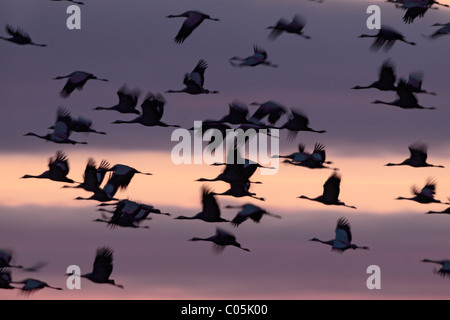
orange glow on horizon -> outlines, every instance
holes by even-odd
[[[403,158],[397,155],[385,155],[377,159],[336,157],[330,152],[329,158],[339,170],[342,177],[340,199],[347,204],[356,206],[358,210],[334,206],[326,206],[320,203],[296,198],[301,195],[316,197],[322,193],[323,184],[333,171],[326,169],[313,170],[280,163],[278,172],[274,175],[261,175],[258,170],[251,180],[264,182],[259,185],[252,185],[251,191],[266,199],[265,203],[248,197],[236,198],[228,196],[218,196],[219,205],[251,202],[273,211],[278,210],[300,212],[322,210],[333,210],[351,213],[362,212],[386,213],[402,211],[423,212],[430,210],[446,209],[442,204],[424,205],[407,201],[394,200],[397,196],[411,197],[410,187],[414,184],[421,188],[428,178],[443,177],[448,169],[432,168],[388,167],[383,166],[388,162],[401,162]],[[81,181],[87,159],[92,156],[98,163],[105,157],[112,165],[120,163],[129,165],[143,172],[152,172],[152,177],[136,174],[127,190],[116,193],[117,198],[128,198],[154,205],[163,210],[168,206],[192,209],[194,214],[201,208],[200,191],[204,183],[193,181],[201,177],[214,179],[224,167],[201,165],[176,165],[172,163],[169,153],[147,152],[108,152],[107,156],[97,153],[78,151],[74,153],[68,153],[70,168],[69,177],[76,181]],[[32,155],[14,154],[1,155],[0,165],[7,170],[0,188],[2,198],[0,205],[7,206],[22,206],[26,205],[76,207],[90,206],[99,204],[95,201],[86,201],[72,200],[78,196],[89,197],[91,194],[81,189],[62,189],[63,183],[42,179],[18,179],[25,174],[39,174],[47,170],[47,158],[51,155],[36,154]],[[437,179],[436,199],[446,202],[449,194],[444,191],[450,190],[450,180]],[[205,182],[216,192],[223,192],[229,188],[225,182]],[[445,159],[434,158],[429,162],[446,165]]]

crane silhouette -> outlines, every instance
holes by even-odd
[[[78,117],[78,119],[71,117],[69,112],[63,109],[60,109],[64,111],[63,112],[67,113],[70,120],[67,121],[68,130],[70,131],[82,133],[95,133],[104,135],[107,133],[98,131],[92,128],[92,121],[86,118],[82,117]],[[47,129],[50,129],[54,130],[56,126],[52,126]]]
[[[305,144],[298,144],[298,152],[293,153],[289,155],[283,156],[279,155],[277,156],[272,156],[272,158],[288,158],[282,162],[298,166],[301,166],[313,169],[322,168],[330,168],[323,164],[332,164],[332,161],[326,161],[326,157],[325,146],[319,143],[316,143],[314,149],[312,153],[305,152]]]
[[[427,107],[421,106],[418,102],[418,100],[411,90],[412,90],[405,80],[401,79],[398,83],[396,92],[398,99],[392,102],[388,102],[376,100],[371,103],[376,104],[383,104],[398,107],[404,109],[420,109],[435,110],[435,107]]]
[[[64,87],[60,92],[60,96],[63,98],[68,98],[74,90],[82,90],[84,86],[88,80],[108,81],[110,80],[99,78],[91,73],[86,72],[82,71],[75,71],[65,76],[58,76],[53,79],[56,80],[64,79],[68,78]]]
[[[60,144],[73,144],[71,145],[80,144],[87,144],[87,142],[80,142],[72,140],[69,138],[72,132],[73,120],[70,115],[70,112],[62,108],[58,108],[57,113],[57,117],[54,126],[49,128],[54,130],[53,131],[44,136],[31,132],[29,132],[23,136],[34,136],[38,138]]]
[[[293,140],[297,136],[298,132],[302,131],[306,131],[318,133],[325,133],[325,130],[316,130],[309,127],[309,119],[305,114],[295,110],[291,109],[291,113],[287,121],[280,127],[277,129],[286,129],[289,131],[288,136],[288,140]]]
[[[53,181],[70,183],[74,183],[75,181],[71,179],[67,178],[69,171],[69,166],[67,156],[61,151],[57,151],[55,157],[50,157],[48,165],[49,169],[40,175],[36,176],[30,175],[25,175],[21,178],[25,179],[30,178],[45,179],[49,179]]]
[[[225,169],[215,178],[211,179],[203,178],[197,179],[196,181],[204,182],[207,181],[211,182],[216,181],[223,181],[228,183],[243,182],[248,182],[252,183],[261,184],[262,183],[257,181],[255,182],[249,180],[258,168],[272,168],[270,167],[266,167],[261,165],[256,162],[243,158],[240,152],[239,148],[229,148],[227,155],[226,163],[215,163],[211,165],[216,166],[220,166],[224,165]]]
[[[152,206],[148,206],[144,207],[138,203],[125,199],[127,200],[121,200],[114,204],[116,207],[114,211],[109,211],[102,208],[97,210],[114,214],[108,219],[110,220],[105,220],[107,216],[103,216],[103,219],[97,219],[93,221],[98,222],[102,222],[107,223],[107,227],[114,228],[120,226],[120,227],[139,228],[150,228],[147,226],[140,226],[141,223],[146,220],[152,220],[148,217],[151,212],[156,212]],[[160,213],[159,209],[156,211]]]
[[[362,89],[375,88],[382,91],[395,91],[398,89],[395,85],[396,79],[395,70],[395,66],[391,60],[386,60],[380,68],[378,80],[367,86],[356,86],[351,89]]]
[[[217,227],[214,235],[207,238],[203,238],[195,237],[187,241],[208,241],[213,242],[212,248],[214,253],[218,254],[222,252],[226,246],[234,246],[245,251],[251,252],[250,250],[241,246],[241,244],[236,241],[236,237],[231,233],[221,228]]]
[[[248,117],[249,111],[248,106],[244,103],[240,101],[236,100],[235,100],[228,104],[229,108],[229,110],[228,114],[223,117],[219,120],[216,122],[220,123],[239,124],[250,123],[250,120],[246,117]]]
[[[29,35],[19,28],[14,28],[10,25],[6,25],[6,29],[7,33],[12,37],[7,38],[7,37],[0,36],[0,40],[1,39],[14,43],[18,45],[29,45],[42,47],[46,47],[48,45],[44,44],[40,44],[34,43]]]
[[[438,264],[442,266],[439,270],[434,270],[435,273],[443,277],[449,277],[450,279],[450,260],[438,260],[422,259],[421,262]]]
[[[441,165],[436,165],[430,164],[426,162],[428,156],[427,153],[427,145],[421,142],[417,142],[412,144],[408,147],[411,156],[400,163],[388,163],[384,166],[400,166],[404,165],[414,167],[434,167],[445,168]]]
[[[220,195],[231,196],[240,198],[241,197],[245,197],[247,196],[261,201],[265,201],[265,199],[261,197],[257,197],[256,194],[249,191],[251,182],[249,181],[240,181],[238,182],[232,182],[228,184],[230,184],[230,188],[226,191],[221,193],[217,193],[213,192],[214,195]]]
[[[83,182],[75,186],[63,186],[63,188],[81,188],[87,191],[94,192],[98,189],[103,181],[106,174],[110,166],[109,162],[103,159],[98,167],[96,167],[96,163],[93,158],[89,158],[84,173],[83,178]]]
[[[386,26],[381,26],[376,35],[363,34],[358,37],[362,38],[366,38],[370,37],[372,38],[376,38],[370,48],[373,51],[377,51],[384,47],[384,50],[387,51],[392,48],[392,47],[396,41],[400,41],[412,45],[416,43],[405,40],[404,36],[390,27]]]
[[[243,209],[238,212],[231,222],[232,226],[238,227],[242,223],[249,219],[258,224],[264,215],[270,216],[281,219],[280,215],[273,214],[258,206],[248,203],[240,206],[233,206],[229,205],[224,208],[238,208]]]
[[[220,21],[220,20],[216,18],[212,18],[208,15],[196,10],[190,10],[178,15],[168,15],[167,18],[171,18],[184,17],[186,18],[181,27],[179,31],[174,39],[175,42],[179,44],[183,43],[200,24],[205,20]]]
[[[114,200],[119,200],[113,197],[119,189],[126,189],[130,183],[135,174],[152,175],[151,173],[145,173],[141,172],[134,168],[126,165],[121,164],[117,164],[112,167],[113,168],[105,169],[105,171],[114,171],[103,188],[97,188],[93,191],[94,193],[91,197],[87,198],[81,197],[74,198],[77,200],[94,200],[102,202],[106,202]]]
[[[267,61],[268,56],[267,52],[263,49],[255,45],[254,44],[253,51],[254,51],[253,55],[251,55],[245,58],[241,58],[237,56],[235,56],[229,59],[230,64],[233,66],[243,67],[247,66],[250,67],[254,67],[259,65],[263,65],[273,67],[279,67],[268,60]]]
[[[305,20],[300,15],[296,14],[293,18],[291,22],[289,22],[283,18],[279,19],[276,25],[267,27],[266,29],[272,29],[268,37],[271,40],[275,40],[284,32],[291,34],[296,34],[301,36],[306,39],[310,39],[311,37],[303,33],[303,30],[306,24]]]
[[[347,205],[343,202],[339,200],[340,188],[341,177],[335,171],[326,181],[323,186],[323,194],[315,198],[310,198],[304,195],[297,197],[299,198],[314,201],[320,202],[326,205],[333,205],[344,206],[350,208],[356,209],[356,207]]]
[[[123,285],[116,284],[114,279],[110,279],[111,274],[113,270],[113,249],[106,246],[97,249],[96,254],[95,260],[93,266],[92,272],[80,275],[80,277],[88,279],[93,282],[99,284],[110,284],[117,287],[124,289]]]
[[[428,179],[426,184],[423,188],[419,190],[415,184],[411,189],[411,190],[414,195],[414,197],[406,198],[408,197],[399,197],[395,199],[397,200],[409,200],[424,204],[435,203],[437,203],[450,204],[450,203],[444,203],[439,200],[435,199],[434,197],[436,190],[436,181],[431,179]]]
[[[221,213],[220,208],[214,195],[210,188],[206,187],[202,187],[202,211],[191,217],[181,216],[174,218],[180,220],[185,220],[187,219],[192,220],[196,219],[205,221],[206,222],[229,222],[229,221],[221,217]]]
[[[185,86],[185,88],[178,90],[169,90],[165,92],[170,93],[187,93],[192,95],[205,94],[216,94],[220,91],[211,91],[204,88],[204,84],[205,78],[204,74],[206,69],[209,67],[205,60],[201,59],[191,73],[186,73],[184,77],[183,83]]]
[[[110,107],[106,107],[98,106],[92,110],[108,110],[115,111],[126,114],[130,113],[133,114],[142,114],[136,108],[140,94],[140,90],[130,90],[124,85],[117,91],[117,95],[120,101],[115,105]]]
[[[252,101],[251,105],[258,105],[258,108],[253,114],[250,118],[250,122],[258,124],[267,116],[269,124],[273,125],[287,112],[286,107],[279,103],[271,100],[270,100],[263,103],[253,102]]]
[[[45,288],[48,288],[61,291],[62,290],[64,290],[62,288],[50,286],[49,284],[40,280],[35,279],[31,278],[28,278],[21,281],[11,281],[11,283],[16,284],[23,284],[23,286],[19,289],[25,294],[29,294],[34,293]]]
[[[342,253],[349,249],[353,249],[354,250],[358,249],[369,250],[369,247],[365,246],[359,246],[352,243],[352,237],[350,225],[347,219],[343,218],[338,219],[335,231],[335,238],[327,241],[323,241],[317,238],[313,238],[308,241],[319,242],[328,245],[332,246],[332,251],[336,251]]]
[[[141,106],[142,110],[142,114],[136,118],[132,120],[128,121],[124,120],[117,120],[113,122],[113,124],[134,123],[138,123],[145,126],[150,126],[173,127],[181,127],[178,125],[170,125],[165,123],[161,121],[164,111],[165,101],[164,97],[160,94],[155,94],[149,93],[144,101]]]

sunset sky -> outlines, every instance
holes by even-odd
[[[425,258],[436,260],[450,259],[449,215],[424,215],[428,210],[443,211],[449,205],[394,200],[399,196],[410,197],[413,184],[421,188],[430,177],[437,180],[436,198],[446,203],[450,195],[450,87],[450,35],[433,40],[425,38],[436,30],[434,23],[450,23],[450,8],[431,9],[411,24],[402,22],[404,11],[385,1],[324,0],[323,4],[305,0],[176,1],[172,0],[88,1],[81,7],[82,30],[67,30],[66,25],[68,2],[3,0],[0,4],[0,21],[27,31],[35,42],[48,44],[47,48],[20,46],[0,40],[0,95],[1,99],[0,166],[3,170],[0,188],[0,249],[14,250],[14,263],[27,266],[43,260],[49,264],[35,274],[12,269],[13,280],[36,278],[65,290],[44,289],[30,296],[0,289],[0,299],[289,299],[450,299],[450,282],[432,273],[437,266],[419,262]],[[258,225],[248,220],[237,228],[225,223],[219,226],[235,234],[238,240],[250,253],[228,246],[221,255],[214,255],[208,243],[186,241],[193,237],[211,237],[219,224],[172,219],[180,215],[191,216],[201,211],[201,186],[206,185],[221,193],[229,188],[224,182],[201,183],[193,180],[216,177],[222,168],[204,164],[174,165],[171,158],[173,128],[110,124],[114,121],[134,119],[134,115],[92,110],[97,106],[111,107],[117,103],[116,91],[123,85],[141,90],[139,106],[148,92],[162,93],[167,101],[162,121],[189,129],[198,120],[222,118],[228,111],[228,104],[236,99],[248,104],[273,100],[308,115],[311,127],[327,133],[300,132],[292,142],[282,130],[280,140],[280,154],[293,153],[302,142],[310,152],[318,141],[326,146],[327,158],[341,173],[340,199],[357,210],[298,199],[298,195],[319,196],[332,169],[313,170],[280,163],[275,175],[262,175],[258,170],[251,180],[264,182],[250,189],[267,201],[217,196],[223,217],[231,220],[239,210],[223,208],[227,205],[256,204],[283,218],[264,217]],[[38,175],[47,170],[47,162],[60,149],[68,155],[70,169],[68,177],[80,182],[88,158],[128,165],[153,176],[136,175],[127,189],[115,195],[153,205],[172,216],[153,215],[147,229],[109,228],[92,220],[100,217],[95,201],[77,201],[73,198],[90,194],[80,189],[62,189],[63,183],[39,179],[19,179],[26,174]],[[417,94],[421,106],[434,106],[437,110],[405,110],[391,106],[371,104],[373,100],[395,101],[395,93],[375,90],[350,90],[356,85],[369,85],[377,79],[379,67],[387,58],[395,62],[397,77],[407,78],[411,71],[424,71],[423,88],[438,95]],[[88,145],[59,145],[23,135],[29,131],[45,135],[61,105],[74,115],[92,119],[94,128],[108,135],[73,133],[71,137]],[[111,277],[126,289],[82,280],[82,290],[67,290],[65,273],[68,265],[79,265],[83,274],[91,271],[96,249],[106,244],[114,249],[114,270]],[[396,42],[390,51],[370,52],[373,39],[357,38],[362,34],[376,34],[366,28],[366,7],[372,4],[380,5],[382,23],[399,31],[417,46]],[[354,243],[371,247],[369,251],[332,252],[328,246],[307,241],[314,237],[331,240],[338,219],[345,216],[351,223]],[[200,59],[206,59],[205,88],[221,92],[214,95],[165,94],[165,90],[182,88],[184,74],[191,71]],[[164,17],[189,10],[199,10],[221,21],[205,21],[180,45],[173,41],[184,18],[168,19]],[[66,100],[58,95],[66,81],[52,79],[78,70],[88,71],[110,82],[89,81],[82,91],[76,91]],[[311,40],[285,33],[274,41],[268,41],[269,27],[283,17],[289,21],[297,13],[306,18],[305,32]],[[428,162],[446,168],[385,167],[388,162],[400,163],[409,156],[408,146],[418,140],[428,144]],[[254,44],[266,49],[270,60],[280,67],[233,68],[227,59],[252,54]],[[373,264],[381,267],[381,290],[368,290],[366,268]],[[0,37],[7,33],[0,25]],[[258,107],[249,105],[250,114]],[[287,121],[284,115],[276,125]]]

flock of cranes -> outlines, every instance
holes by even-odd
[[[98,166],[93,157],[87,160],[82,183],[69,178],[69,163],[66,153],[58,150],[48,163],[48,170],[38,175],[24,174],[23,179],[44,179],[76,185],[64,185],[63,188],[75,188],[91,193],[90,197],[77,196],[76,200],[92,200],[97,202],[103,217],[93,221],[104,223],[111,228],[150,228],[142,223],[151,219],[150,214],[171,215],[151,205],[126,199],[116,198],[119,191],[127,188],[136,174],[153,175],[123,164],[110,165],[104,158]],[[204,184],[201,189],[201,211],[191,216],[176,216],[174,220],[201,220],[207,223],[228,223],[236,227],[248,220],[259,223],[264,215],[280,219],[280,215],[268,212],[263,208],[251,203],[232,206],[227,204],[226,209],[239,209],[234,218],[229,220],[222,217],[218,196],[230,196],[236,198],[248,197],[260,201],[266,200],[250,191],[252,185],[262,182],[250,180],[258,168],[268,168],[243,157],[237,149],[228,150],[226,163],[215,163],[214,166],[224,166],[222,172],[214,178],[198,178],[198,182],[209,182],[222,181],[229,184],[229,189],[219,193]],[[249,104],[258,108],[250,115],[248,104],[235,99],[229,105],[228,113],[218,120],[204,120],[203,130],[214,128],[223,132],[235,125],[242,129],[268,129],[279,129],[288,131],[288,141],[292,141],[300,131],[323,134],[327,131],[310,128],[308,117],[303,113],[272,100],[262,103],[254,102]],[[115,120],[113,124],[137,123],[149,127],[156,126],[180,128],[175,124],[168,124],[162,121],[166,100],[160,93],[148,93],[138,109],[140,90],[130,90],[124,85],[117,91],[118,103],[110,107],[97,106],[92,110],[107,110],[125,114],[137,114],[136,118],[129,120]],[[387,59],[380,68],[378,79],[369,85],[352,87],[352,89],[374,89],[396,92],[398,99],[393,102],[374,101],[373,104],[387,104],[406,109],[436,109],[419,105],[416,94],[437,94],[422,89],[423,73],[411,72],[408,81],[401,79],[397,80],[394,63]],[[310,169],[333,169],[332,173],[323,186],[323,194],[313,198],[303,195],[297,197],[328,205],[356,208],[339,200],[341,177],[337,168],[328,167],[332,162],[326,160],[325,146],[317,142],[312,152],[307,152],[304,144],[298,144],[298,151],[287,155],[276,155],[272,157],[283,158],[285,163]],[[68,110],[58,107],[56,121],[48,129],[53,131],[43,136],[32,132],[25,134],[58,144],[87,144],[70,139],[72,132],[107,134],[92,128],[92,121],[83,117],[73,118]],[[10,269],[15,268],[31,272],[41,268],[42,264],[27,268],[12,264],[12,253],[2,250],[0,254],[0,289],[15,289],[14,284],[21,284],[20,289],[26,294],[45,288],[63,290],[36,279],[28,278],[22,281],[13,281]],[[110,284],[123,289],[123,287],[110,278],[113,268],[113,249],[106,246],[97,249],[92,272],[76,276],[88,279],[92,282]],[[219,94],[218,90],[205,89],[205,72],[209,64],[202,58],[190,73],[185,73],[183,80],[184,88],[177,90],[167,90],[166,93],[184,93],[192,95],[207,94]],[[334,251],[343,252],[350,249],[370,250],[367,246],[353,244],[350,224],[345,217],[337,220],[334,239],[325,241],[314,238],[310,240],[331,246]],[[180,46],[205,20],[221,21],[199,11],[187,11],[177,15],[168,15],[167,18],[184,17],[184,21],[173,41]],[[307,21],[297,13],[290,22],[283,18],[273,25],[266,28],[270,31],[268,39],[274,41],[283,33],[296,35],[306,39],[312,38],[303,32]],[[417,17],[421,17],[435,5],[447,6],[432,0],[387,0],[405,11],[404,23],[412,23]],[[57,76],[54,80],[67,79],[59,95],[66,100],[76,90],[82,90],[89,80],[108,81],[89,72],[75,71],[65,76]],[[387,26],[383,26],[375,35],[362,34],[361,38],[369,37],[376,38],[370,49],[376,51],[382,48],[387,51],[398,41],[411,45],[417,45],[405,39],[402,34]],[[205,238],[193,237],[189,241],[212,241],[214,252],[219,253],[227,246],[233,246],[248,252],[230,231],[217,227],[214,235]],[[236,56],[229,59],[230,64],[237,67],[278,66],[269,61],[267,51],[254,44],[253,54],[243,58]],[[400,163],[389,163],[385,166],[444,167],[427,163],[427,149],[425,143],[416,143],[409,146],[410,157]],[[406,199],[422,203],[434,203],[449,204],[434,198],[436,186],[435,180],[429,180],[422,189],[412,188],[414,196],[410,198],[398,197],[399,201]],[[20,45],[47,46],[34,43],[26,32],[7,25],[6,30],[10,37],[0,37],[4,40]],[[443,266],[436,272],[444,276],[450,276],[450,260],[425,260],[421,262],[435,263]],[[434,39],[450,33],[450,24],[434,24],[440,28],[428,37]],[[430,211],[426,214],[450,214],[450,208],[443,211]],[[283,116],[288,117],[283,124],[277,125]],[[65,0],[79,5],[83,2]],[[114,210],[106,210],[106,206],[113,206]]]

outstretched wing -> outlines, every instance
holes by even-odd
[[[340,243],[346,244],[350,244],[352,240],[352,237],[350,229],[350,225],[346,218],[340,218],[337,223],[337,225],[335,231],[335,240]]]
[[[410,159],[418,162],[419,163],[425,163],[427,159],[427,145],[423,143],[415,143],[411,145],[408,148],[410,152]]]
[[[49,163],[48,165],[51,173],[56,175],[59,176],[66,176],[69,172],[69,167],[67,157],[62,151],[57,151],[56,156],[55,158],[51,158],[49,159]]]
[[[105,280],[108,279],[111,274],[113,270],[113,250],[107,247],[103,247],[98,249],[96,253],[96,257],[93,265],[93,269],[92,273],[99,277],[103,277]]]
[[[220,209],[216,199],[215,198],[211,190],[206,187],[202,187],[202,199],[203,213],[213,218],[219,218],[220,216]]]
[[[340,191],[340,183],[341,179],[337,173],[335,172],[330,176],[324,184],[323,187],[323,196],[327,202],[331,202],[330,203],[338,201],[338,199]]]

